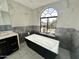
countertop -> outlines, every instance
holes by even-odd
[[[4,31],[0,32],[0,40],[5,39],[3,38],[7,38],[13,36],[18,35],[18,34],[12,31]]]

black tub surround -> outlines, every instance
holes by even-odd
[[[26,39],[26,44],[32,49],[42,56],[46,59],[54,59],[57,55],[59,52],[58,53],[59,47],[59,41],[52,38],[46,36],[46,34],[44,37],[44,34],[40,35],[42,34],[38,34],[34,33],[36,34],[32,34],[24,38],[26,38],[25,41]]]

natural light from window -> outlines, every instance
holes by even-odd
[[[41,16],[40,20],[41,19],[40,23],[41,27],[40,25],[41,29],[41,32],[46,33],[51,33],[55,32],[56,27],[57,19],[58,14],[56,10],[52,8],[48,8],[46,9],[42,12]]]

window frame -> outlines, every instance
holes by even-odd
[[[40,33],[41,31],[41,27],[42,27],[41,23],[41,19],[43,19],[47,18],[47,27],[46,27],[48,31],[48,25],[49,27],[48,22],[49,24],[48,20],[49,22],[49,18],[57,18],[58,16],[59,15],[55,16],[52,16],[48,17],[40,17]],[[42,16],[42,13],[46,10],[50,8],[46,8],[41,14],[41,16]],[[58,12],[53,8],[51,9],[54,9],[53,12],[55,11]],[[57,14],[58,14],[58,13],[57,12]]]

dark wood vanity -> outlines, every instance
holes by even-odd
[[[7,56],[19,49],[18,41],[18,37],[17,34],[13,34],[15,33],[11,34],[13,33],[6,35],[2,37],[1,35],[0,40],[0,58],[6,57]]]

